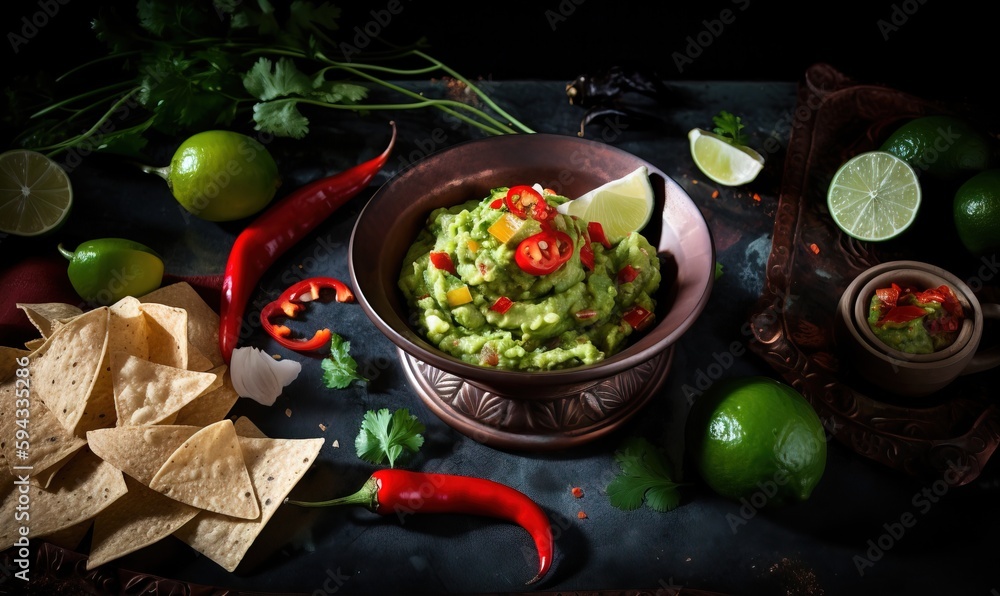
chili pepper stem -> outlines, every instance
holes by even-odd
[[[57,245],[57,250],[66,258],[71,261],[72,261],[75,255],[75,252],[69,251],[65,249],[61,243]]]
[[[170,166],[157,167],[139,163],[134,163],[138,168],[145,173],[150,174],[154,174],[169,182],[169,177],[171,170]]]
[[[378,491],[380,487],[380,481],[374,477],[370,477],[359,490],[352,494],[346,496],[324,501],[298,501],[285,498],[285,504],[314,508],[346,505],[360,505],[374,512],[378,509],[379,504],[378,499]]]

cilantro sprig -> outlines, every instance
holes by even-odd
[[[644,438],[634,437],[625,442],[615,453],[615,459],[620,467],[620,471],[607,487],[607,494],[612,505],[622,510],[631,511],[640,508],[644,503],[652,509],[661,512],[675,509],[680,503],[679,484],[674,482],[672,472],[666,459],[653,444]]]
[[[422,434],[425,430],[425,426],[405,408],[391,412],[386,407],[377,411],[370,410],[365,413],[359,433],[356,438],[355,445],[358,457],[372,464],[379,465],[388,460],[389,467],[395,467],[395,463],[407,452],[411,454],[417,452],[424,442]]]
[[[717,115],[712,118],[715,125],[714,132],[732,143],[736,145],[746,145],[748,141],[748,137],[741,132],[745,126],[742,122],[741,117],[736,116],[729,112],[723,110]]]
[[[392,45],[376,37],[363,51],[354,47],[335,4],[297,0],[277,8],[268,0],[241,2],[232,0],[192,3],[181,0],[137,0],[132,15],[109,7],[91,24],[97,38],[107,46],[107,54],[71,69],[49,86],[28,79],[6,89],[7,110],[24,128],[15,141],[23,147],[54,155],[77,147],[135,155],[146,145],[148,132],[173,135],[252,121],[256,131],[300,140],[310,132],[310,118],[317,108],[366,114],[381,110],[437,109],[491,135],[533,131],[506,112],[470,80],[426,53],[424,40],[405,46]],[[432,78],[448,82],[441,97],[426,96],[403,87],[397,81]],[[448,92],[458,87],[467,101],[454,100]],[[110,73],[108,84],[95,85],[91,82]],[[375,90],[385,93],[375,99]]]
[[[358,374],[356,361],[350,354],[351,343],[335,333],[331,333],[330,355],[322,360],[321,365],[323,372],[323,382],[328,388],[341,389],[348,387],[354,381],[368,381],[368,379]]]

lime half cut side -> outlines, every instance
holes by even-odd
[[[54,161],[42,154],[34,151],[18,149],[0,153],[0,232],[21,236],[38,236],[56,228],[63,222],[69,213],[73,197],[71,182],[66,172]]]
[[[855,156],[843,164],[835,174],[828,189],[827,202],[830,214],[837,226],[845,233],[854,238],[865,241],[884,241],[900,236],[916,219],[921,201],[921,187],[916,173],[907,162],[886,151],[869,151]]]
[[[561,204],[556,208],[560,213],[576,216],[586,221],[600,223],[606,235],[612,243],[633,233],[642,230],[650,220],[655,206],[655,194],[649,178],[648,168],[643,165],[622,177],[608,182],[570,201]]]

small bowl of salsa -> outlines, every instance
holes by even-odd
[[[927,396],[946,386],[959,376],[983,371],[1000,364],[1000,350],[980,350],[984,317],[1000,318],[1000,305],[982,305],[969,287],[960,279],[940,267],[917,261],[894,261],[877,265],[859,274],[845,291],[838,306],[841,345],[856,372],[874,384],[897,395],[912,397]]]

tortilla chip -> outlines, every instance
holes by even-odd
[[[87,519],[70,526],[44,535],[45,541],[68,550],[76,550],[80,545],[93,524],[93,519]]]
[[[109,325],[108,346],[98,377],[83,414],[74,431],[77,436],[85,437],[88,431],[115,425],[117,418],[111,360],[111,355],[118,352],[124,352],[140,358],[147,358],[149,352],[146,339],[146,329],[145,316],[139,308],[140,303],[134,297],[125,297],[109,307]]]
[[[268,438],[250,419],[245,416],[241,416],[234,421],[234,426],[239,437],[260,438]]]
[[[17,303],[16,307],[24,311],[27,317],[40,333],[43,339],[49,337],[53,331],[53,321],[70,319],[84,313],[79,307],[65,303],[39,303],[33,304]]]
[[[211,361],[189,340],[188,345],[188,370],[199,371],[203,372],[212,369],[214,366],[213,362]]]
[[[312,466],[324,442],[323,438],[301,439],[280,439],[239,437],[239,442],[256,492],[260,500],[261,514],[258,520],[241,520],[216,513],[202,512],[175,533],[177,537],[230,572],[234,571],[252,544],[295,485]]]
[[[121,472],[86,449],[83,449],[58,472],[48,489],[30,488],[30,528],[32,535],[39,536],[60,531],[92,518],[124,494],[127,489]],[[6,523],[0,524],[0,550],[6,550],[17,541],[20,524]],[[14,520],[19,490],[9,493],[0,508],[0,516],[5,520]]]
[[[138,299],[144,303],[157,303],[184,309],[188,315],[188,341],[196,347],[212,364],[211,368],[224,364],[219,345],[218,333],[220,318],[214,309],[206,303],[188,282],[178,282],[158,289]]]
[[[148,359],[153,362],[182,369],[188,369],[187,312],[183,309],[156,303],[141,303],[140,308],[145,315],[147,336],[147,343],[149,351]]]
[[[81,315],[63,325],[46,339],[46,343],[33,354],[31,364],[32,392],[34,399],[43,401],[55,415],[66,429],[73,431],[82,416],[88,399],[95,384],[107,347],[110,314],[108,307],[100,307]]]
[[[206,510],[244,519],[256,519],[260,514],[260,509],[232,420],[224,419],[198,431],[174,452],[157,472],[149,484],[150,488],[178,501]]]
[[[133,356],[123,352],[112,354],[112,372],[115,405],[118,426],[141,425],[150,425],[158,423],[204,393],[217,379],[217,375],[209,372],[195,372],[156,363]]]
[[[173,452],[201,428],[194,426],[172,426],[159,425],[151,426],[116,427],[87,432],[88,446],[94,453],[125,474],[147,485]]]
[[[96,516],[87,569],[91,570],[102,564],[127,555],[170,535],[198,514],[201,510],[169,498],[147,487],[136,480],[126,476],[125,481],[128,492]]]
[[[24,343],[25,348],[30,351],[33,352],[40,348],[45,343],[45,338],[35,338]]]
[[[233,386],[225,364],[208,371],[218,374],[219,386],[214,389],[210,387],[206,392],[183,407],[179,410],[173,424],[204,426],[214,423],[226,417],[239,398]]]
[[[30,354],[30,351],[6,346],[0,346],[0,382],[5,381],[9,378],[15,375],[18,369],[23,367],[18,362],[18,360]]]

